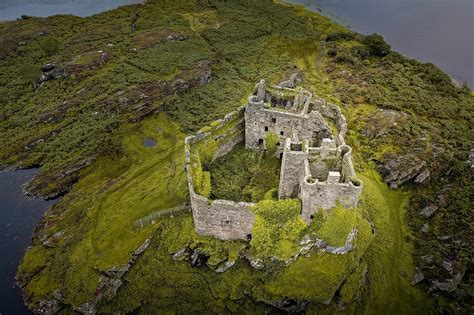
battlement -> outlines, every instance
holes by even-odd
[[[238,143],[244,141],[246,149],[265,150],[267,138],[272,134],[278,136],[278,141],[275,155],[281,159],[281,165],[278,195],[279,199],[300,198],[302,202],[301,216],[309,224],[318,210],[334,208],[339,203],[348,208],[356,208],[363,185],[356,177],[352,160],[352,149],[345,143],[344,139],[347,129],[347,123],[338,106],[331,104],[320,98],[314,97],[312,93],[301,89],[292,89],[284,87],[267,88],[263,79],[255,87],[255,91],[248,99],[248,105],[228,115],[208,131],[202,131],[194,136],[186,138],[186,168],[195,228],[198,234],[212,236],[222,239],[246,239],[250,237],[255,217],[251,210],[253,203],[237,202],[225,200],[210,200],[203,191],[197,191],[196,187],[206,187],[204,180],[210,176],[202,171],[201,161],[203,152],[209,155],[209,149],[204,147],[210,144],[216,145],[215,152],[211,152],[211,161],[227,153]]]

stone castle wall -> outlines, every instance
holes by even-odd
[[[300,191],[299,187],[301,179],[304,175],[304,164],[308,157],[308,141],[306,141],[297,148],[292,149],[292,144],[295,145],[288,137],[285,142],[285,146],[284,153],[282,157],[279,187],[278,195],[280,199],[293,198],[298,197]]]
[[[329,172],[329,175],[326,181],[312,180],[308,161],[306,159],[304,169],[304,176],[300,184],[301,193],[299,194],[302,201],[302,218],[309,224],[312,220],[314,214],[320,209],[330,209],[334,207],[339,203],[347,208],[353,208],[357,207],[360,195],[362,191],[362,183],[359,181],[340,182],[340,174],[337,172]]]
[[[276,152],[281,153],[283,150],[283,144],[287,138],[298,139],[311,139],[315,136],[320,140],[324,137],[330,137],[331,133],[329,127],[319,112],[314,111],[309,114],[284,112],[278,109],[266,108],[264,101],[257,101],[251,96],[249,99],[249,103],[245,112],[245,142],[246,148],[255,149],[260,149],[265,148],[265,139],[269,133],[273,133],[279,136],[279,145]]]
[[[250,209],[253,203],[238,202],[234,202],[226,200],[212,200],[196,194],[190,191],[191,206],[193,210],[193,217],[195,229],[197,234],[206,236],[210,236],[225,240],[248,239],[252,232],[252,228],[255,221],[255,216]]]
[[[347,123],[346,119],[342,113],[341,114],[340,108],[336,105],[328,103],[324,100],[320,98],[315,98],[313,102],[310,105],[309,111],[316,111],[320,113],[324,117],[332,119],[335,123],[337,131],[336,144],[339,145],[346,144],[344,139],[347,131]]]
[[[233,147],[244,140],[244,123],[243,116],[244,108],[242,107],[236,111],[226,115],[224,119],[216,122],[218,125],[212,130],[208,132],[199,131],[195,136],[187,137],[185,141],[186,170],[188,175],[188,186],[195,229],[197,234],[206,236],[210,236],[224,240],[247,239],[251,233],[253,225],[255,220],[255,216],[250,209],[253,203],[236,202],[225,200],[212,200],[196,193],[194,189],[193,180],[191,172],[192,156],[192,146],[195,145],[212,137],[218,145],[214,160],[226,154],[233,149]]]
[[[261,81],[257,86],[255,95],[250,96],[247,107],[242,107],[198,132],[195,136],[187,137],[185,141],[186,167],[195,228],[198,234],[226,240],[239,239],[250,239],[255,217],[251,210],[253,203],[239,202],[224,200],[212,200],[196,193],[194,189],[191,167],[193,163],[192,147],[199,145],[201,141],[213,140],[218,144],[213,160],[226,154],[239,143],[245,140],[246,149],[265,149],[265,140],[269,133],[274,133],[280,137],[276,155],[282,158],[278,194],[280,199],[299,197],[302,201],[301,216],[309,224],[318,209],[331,209],[339,203],[348,208],[357,207],[359,196],[362,190],[362,183],[355,176],[350,147],[346,145],[344,139],[347,129],[347,123],[339,108],[318,98],[312,98],[312,93],[285,89],[278,91],[266,89],[265,82]],[[336,128],[334,138],[325,118],[332,119]],[[285,93],[289,91],[297,94]]]

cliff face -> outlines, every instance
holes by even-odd
[[[180,205],[187,201],[183,151],[184,133],[194,132],[238,107],[258,79],[263,78],[275,83],[287,78],[297,70],[305,75],[304,84],[319,96],[340,105],[348,121],[347,142],[353,149],[356,171],[363,174],[367,197],[374,207],[367,209],[379,238],[378,247],[369,247],[370,255],[363,256],[369,277],[378,281],[367,285],[366,296],[345,295],[359,279],[348,278],[347,285],[335,298],[354,309],[365,303],[406,307],[406,301],[425,301],[420,291],[411,287],[412,255],[417,268],[417,286],[433,293],[440,308],[447,311],[459,306],[466,311],[470,306],[472,243],[472,167],[466,162],[473,147],[472,125],[474,96],[467,88],[454,86],[448,76],[432,65],[410,60],[394,52],[380,37],[355,34],[323,17],[298,8],[266,1],[224,3],[219,1],[176,2],[148,1],[142,5],[132,5],[88,18],[57,16],[45,19],[33,18],[0,24],[0,160],[3,168],[41,167],[41,172],[26,189],[35,196],[50,197],[65,193],[64,198],[48,212],[36,230],[35,239],[20,268],[19,275],[29,307],[36,308],[55,300],[67,311],[74,307],[84,309],[98,301],[99,310],[105,312],[176,308],[177,300],[190,307],[203,300],[205,309],[233,311],[263,306],[254,301],[282,300],[294,277],[303,285],[306,278],[296,270],[311,271],[316,261],[344,269],[342,261],[299,257],[295,269],[275,269],[265,288],[255,285],[256,272],[237,262],[240,277],[229,269],[219,278],[213,273],[169,262],[170,256],[184,246],[198,247],[210,257],[211,265],[233,256],[240,245],[198,240],[191,234],[190,215],[161,219],[137,232],[133,222],[155,211]],[[127,284],[106,298],[102,293],[104,274],[126,265],[134,251],[149,237],[152,243],[126,276]],[[396,302],[388,295],[376,295],[381,284],[405,294]],[[293,287],[293,302],[299,298],[317,302],[318,288],[312,287],[310,297]],[[393,266],[382,257],[397,252],[399,265]],[[158,142],[154,148],[145,148],[140,143],[149,136]],[[389,266],[391,274],[385,285],[379,277]],[[378,170],[393,190],[387,190],[374,170]],[[411,232],[405,229],[404,221],[411,227]],[[207,282],[198,281],[204,274]],[[400,186],[408,195],[399,193]]]

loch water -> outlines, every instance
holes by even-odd
[[[22,185],[32,179],[37,173],[38,169],[29,169],[10,172],[0,172],[0,251],[2,254],[0,261],[0,314],[5,315],[14,315],[29,314],[29,313],[23,302],[20,288],[16,286],[15,277],[19,263],[25,251],[31,243],[31,239],[35,226],[38,224],[47,208],[53,204],[58,200],[51,200],[47,201],[39,199],[33,199],[26,196],[23,192]]]
[[[382,35],[395,51],[423,62],[430,62],[436,65],[447,73],[458,82],[467,82],[471,89],[474,87],[474,0],[469,0],[286,0],[290,3],[301,4],[314,11],[318,11],[326,15],[360,33],[367,34],[377,33]]]
[[[434,63],[458,81],[465,81],[474,88],[474,18],[474,1],[470,0],[287,0],[292,3],[303,4],[309,8],[327,15],[361,33],[370,34],[375,32],[384,36],[394,50],[421,61]],[[0,315],[29,314],[23,303],[20,289],[15,286],[15,276],[19,262],[30,243],[34,229],[44,213],[54,202],[28,198],[23,194],[21,186],[36,174],[38,170],[21,170],[12,172],[0,172],[0,249],[3,254],[0,260]],[[0,21],[18,19],[21,15],[46,16],[57,14],[71,14],[79,16],[89,16],[124,5],[144,2],[140,0],[0,0]]]
[[[120,6],[139,3],[143,2],[143,0],[0,0],[0,21],[5,20],[14,20],[24,15],[41,17],[45,17],[58,14],[69,14],[83,17],[88,16],[116,8]]]

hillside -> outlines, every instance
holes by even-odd
[[[45,198],[64,197],[48,211],[35,232],[34,242],[19,268],[18,278],[28,307],[37,310],[119,312],[148,313],[152,310],[224,313],[235,312],[297,310],[305,308],[309,313],[342,310],[359,313],[385,313],[472,312],[473,230],[472,202],[473,180],[472,158],[474,94],[466,87],[455,86],[447,75],[432,64],[423,64],[392,51],[379,35],[359,35],[323,16],[298,7],[269,1],[197,1],[148,1],[142,5],[131,5],[87,18],[57,16],[0,23],[0,167],[6,169],[40,167],[40,174],[25,187],[30,195]],[[362,226],[357,250],[345,256],[316,253],[307,257],[302,256],[288,267],[277,264],[261,271],[236,257],[248,245],[244,242],[225,242],[195,236],[190,212],[168,213],[188,202],[184,160],[184,138],[241,106],[261,78],[275,84],[297,71],[305,77],[302,86],[340,106],[348,121],[347,142],[353,149],[356,170],[364,183],[363,203],[354,219]],[[189,264],[176,255],[182,248],[198,249],[207,255],[209,264]],[[236,261],[235,266],[220,274],[211,269],[227,261]],[[137,226],[137,221],[160,211],[166,211],[145,225]],[[142,145],[147,137],[157,141],[153,148]],[[376,235],[372,238],[368,221],[374,223]],[[328,219],[324,224],[338,225]]]

